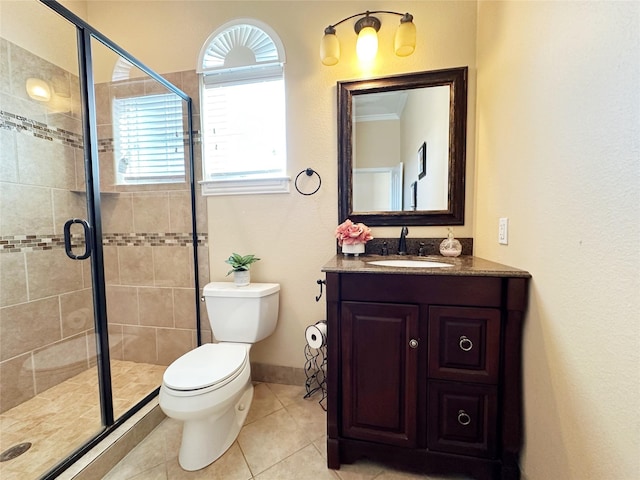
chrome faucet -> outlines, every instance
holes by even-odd
[[[407,253],[406,236],[409,232],[408,228],[405,226],[401,228],[401,233],[399,241],[398,254],[401,255],[406,255]]]

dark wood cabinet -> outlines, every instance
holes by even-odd
[[[402,465],[428,473],[468,475],[473,478],[516,480],[520,475],[518,464],[522,432],[521,379],[521,338],[529,275],[442,275],[357,272],[326,271],[328,328],[327,412],[328,432],[328,466],[334,469],[363,457]]]
[[[355,302],[343,302],[341,311],[342,317],[340,326],[342,345],[341,369],[342,374],[342,432],[345,437],[407,447],[416,447],[416,422],[417,400],[416,390],[417,364],[417,352],[408,345],[418,334],[419,309],[416,305],[390,304]]]

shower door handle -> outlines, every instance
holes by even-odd
[[[65,251],[68,257],[74,260],[84,260],[90,256],[92,252],[90,230],[91,228],[85,219],[71,219],[64,223],[64,237]],[[85,252],[81,255],[77,255],[73,253],[71,242],[71,226],[74,224],[81,224],[83,228],[84,234]]]

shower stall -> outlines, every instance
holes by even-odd
[[[162,77],[144,66],[59,3],[47,0],[1,1],[0,10],[0,479],[54,478],[157,394],[165,367],[176,358],[201,343],[198,271],[206,279],[207,255],[203,221],[196,218],[196,209],[204,219],[196,188],[192,99],[182,88],[197,91],[197,78],[179,72]]]

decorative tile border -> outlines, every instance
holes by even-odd
[[[105,233],[103,236],[103,246],[182,246],[180,247],[192,246],[193,242],[191,233]],[[199,247],[207,244],[207,234],[198,234],[197,239]]]
[[[148,246],[181,247],[192,246],[193,242],[191,233],[116,233],[103,235],[103,246]],[[64,239],[62,235],[9,235],[0,237],[0,253],[19,253],[46,250],[60,249],[64,248]],[[73,234],[71,239],[72,247],[81,247],[83,243],[83,236],[79,234]],[[208,246],[208,234],[197,234],[197,246]]]
[[[35,137],[76,148],[83,149],[83,136],[57,127],[51,127],[43,123],[23,116],[0,110],[0,129],[10,130],[22,133],[28,133]]]
[[[74,133],[57,127],[51,127],[43,123],[23,116],[0,110],[0,129],[2,129],[30,134],[35,137],[75,148],[84,149],[83,134]],[[98,153],[114,151],[114,138],[98,138]],[[193,130],[193,136],[194,144],[198,144],[201,139],[201,133],[197,130]],[[188,138],[186,130],[184,133],[184,144],[188,145]]]
[[[50,250],[58,248],[64,248],[64,239],[62,235],[9,235],[0,237],[0,253],[10,253],[27,252],[41,250]],[[80,245],[80,235],[72,235],[72,245],[76,246]]]

